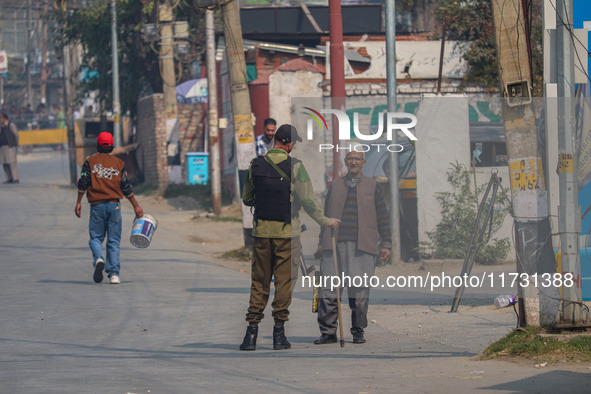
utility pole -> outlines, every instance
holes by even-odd
[[[574,141],[574,107],[575,103],[574,52],[572,35],[574,31],[573,20],[573,5],[572,0],[556,0],[556,13],[559,20],[556,32],[556,61],[558,102],[558,147],[559,203],[558,212],[562,265],[562,274],[572,274],[575,280],[573,286],[562,286],[562,309],[561,324],[578,325],[589,317],[583,312],[582,297],[582,291],[579,279],[581,275],[579,237],[581,230],[581,211],[578,201],[578,193],[577,170]]]
[[[208,85],[208,115],[209,127],[210,149],[212,190],[212,195],[213,209],[216,216],[220,216],[222,211],[221,190],[220,148],[219,143],[218,118],[217,79],[217,72],[215,55],[216,51],[215,44],[215,36],[214,13],[212,9],[206,9],[206,16],[207,71]]]
[[[332,108],[339,110],[344,111],[346,94],[345,86],[344,65],[344,55],[341,5],[340,0],[329,0],[329,20],[330,42],[330,70],[331,100]],[[335,149],[333,152],[333,180],[340,176],[340,168],[341,166],[339,152]],[[338,131],[336,126],[338,121],[335,115],[332,116],[332,143],[335,147],[339,146]]]
[[[177,119],[176,79],[174,64],[174,42],[172,22],[173,18],[172,9],[167,1],[159,7],[159,22],[161,22],[160,43],[160,59],[161,71],[163,79],[163,90],[166,124],[166,139],[170,142],[170,137],[174,134],[178,126]]]
[[[438,73],[437,90],[437,94],[441,94],[441,88],[443,69],[443,65],[445,49],[445,43],[447,35],[447,26],[448,22],[445,15],[442,23],[441,44],[440,52],[439,67]]]
[[[70,101],[73,97],[73,93],[71,77],[72,73],[71,54],[71,45],[65,45],[62,53],[64,69],[63,82],[64,100],[67,112],[67,120],[68,150],[70,177],[70,186],[75,187],[77,183],[76,149],[75,144],[75,139],[74,126],[71,121],[71,110]]]
[[[395,0],[385,0],[386,26],[386,48],[387,80],[387,104],[388,112],[397,112],[396,52],[395,21]],[[398,175],[399,171],[398,166],[398,153],[389,152],[389,164],[390,224],[392,241],[391,258],[391,264],[397,264],[400,260],[400,247],[399,190],[398,186],[399,180]],[[392,134],[392,144],[397,144],[397,131]]]
[[[77,181],[77,172],[76,153],[75,138],[74,125],[72,121],[72,111],[70,103],[74,95],[74,90],[71,78],[72,76],[72,48],[70,45],[66,45],[62,48],[63,72],[63,97],[66,110],[68,146],[68,153],[70,176],[70,187],[76,187]],[[61,7],[56,7],[56,12],[67,12],[66,7],[59,6]]]
[[[65,108],[66,119],[73,119],[74,105],[75,101],[74,100],[77,96],[78,77],[71,81],[71,99],[70,103],[66,103]],[[79,70],[79,49],[80,49],[79,45],[72,45],[71,48],[71,70]]]
[[[549,207],[541,155],[537,141],[537,125],[531,95],[531,73],[528,50],[529,39],[526,34],[524,9],[521,0],[499,0],[492,3],[495,27],[496,43],[503,94],[503,114],[508,158],[510,183],[515,230],[515,244],[517,255],[517,272],[532,278],[535,273],[539,278],[548,273],[552,278],[555,271],[555,262],[551,240],[551,228],[548,207]],[[528,282],[520,280],[518,284],[521,325],[544,326],[555,326],[559,308],[559,297],[558,288],[551,286],[541,286],[535,287],[533,281]]]
[[[236,145],[237,163],[239,180],[242,187],[251,159],[255,156],[254,134],[250,102],[250,97],[247,82],[247,77],[239,12],[237,0],[232,0],[221,5],[224,24],[224,31],[230,83],[230,88]],[[252,245],[252,216],[249,208],[242,203],[244,243],[248,247]]]
[[[116,0],[111,0],[111,34],[112,56],[112,70],[113,100],[114,144],[115,149],[122,145],[120,125],[120,110],[119,77],[118,46],[117,31],[117,17]]]
[[[164,83],[163,89],[164,93],[164,97],[165,111],[167,120],[172,119],[176,122],[177,115],[176,94],[176,79],[174,67],[174,45],[172,25],[172,9],[167,2],[160,6],[159,15],[159,20],[161,24],[160,58]]]
[[[42,20],[43,25],[42,30],[42,57],[41,80],[41,103],[46,104],[46,97],[47,75],[47,51],[48,29],[48,25],[46,20]],[[43,15],[46,17],[48,11],[48,7],[47,2],[44,7]]]
[[[32,93],[31,70],[31,60],[32,24],[32,0],[28,0],[28,9],[27,13],[28,17],[27,30],[27,38],[26,42],[27,46],[27,53],[26,57],[27,61],[27,81],[26,100],[27,104],[32,104]]]

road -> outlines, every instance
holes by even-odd
[[[67,154],[42,150],[19,157],[20,185],[0,185],[0,393],[235,393],[293,392],[298,393],[483,392],[578,392],[590,390],[591,376],[586,365],[558,365],[537,369],[530,363],[476,360],[475,356],[489,343],[506,334],[516,321],[511,309],[496,310],[490,306],[499,289],[467,293],[459,313],[449,314],[450,291],[437,292],[402,290],[375,290],[371,303],[366,345],[353,345],[347,329],[345,348],[334,345],[316,346],[311,343],[319,335],[314,315],[310,313],[310,290],[297,288],[286,330],[293,349],[273,352],[271,310],[261,325],[258,348],[255,352],[238,352],[246,324],[244,320],[250,283],[249,274],[228,268],[199,253],[199,244],[188,242],[178,223],[188,219],[184,211],[156,212],[160,224],[149,249],[136,249],[127,241],[133,214],[130,203],[123,203],[122,285],[93,284],[87,233],[88,206],[84,204],[82,220],[73,215],[76,191],[68,187]]]

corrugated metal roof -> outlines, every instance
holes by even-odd
[[[285,53],[298,54],[299,47],[292,45],[244,39],[243,44],[244,52],[258,47],[260,49]],[[350,61],[366,63],[370,63],[370,59],[360,55],[355,51],[345,49],[345,57]],[[326,57],[325,47],[321,46],[314,48],[304,47],[304,56],[309,56]],[[223,57],[223,51],[225,51],[225,42],[221,36],[217,47],[216,60],[220,61]]]

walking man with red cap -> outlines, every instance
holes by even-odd
[[[96,284],[102,282],[104,269],[112,284],[120,284],[120,246],[122,222],[120,199],[124,196],[131,202],[137,217],[143,216],[143,210],[135,198],[123,161],[110,154],[113,150],[113,135],[108,132],[101,132],[97,139],[97,153],[87,159],[83,165],[78,183],[78,195],[75,210],[76,217],[81,217],[81,202],[85,192],[90,206],[89,234],[90,238],[89,245],[92,252],[94,269],[93,279]],[[103,255],[102,244],[107,235],[106,254],[106,261]]]

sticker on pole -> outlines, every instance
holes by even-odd
[[[574,172],[574,162],[573,155],[570,153],[559,153],[558,168],[558,172],[561,173],[566,173],[573,174]]]

